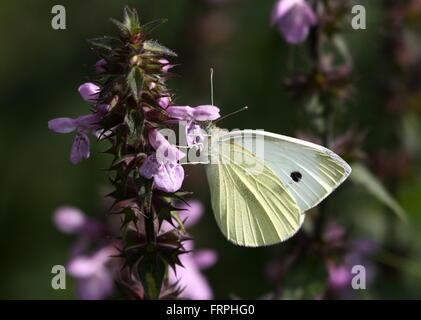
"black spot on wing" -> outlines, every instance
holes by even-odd
[[[290,176],[291,177],[293,181],[298,183],[302,178],[302,174],[300,172],[296,171],[295,171],[291,173]]]

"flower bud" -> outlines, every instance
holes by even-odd
[[[170,98],[168,97],[162,97],[158,99],[157,102],[161,107],[161,108],[166,109],[167,109],[170,104]]]
[[[97,73],[101,73],[106,72],[105,66],[107,63],[105,59],[100,59],[100,60],[96,62],[95,67],[95,69]]]
[[[100,89],[101,91],[100,87],[92,83],[85,83],[81,85],[78,90],[81,95],[83,99],[90,102],[98,100]]]

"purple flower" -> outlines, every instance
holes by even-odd
[[[173,67],[175,66],[173,65],[171,65],[169,61],[166,59],[159,59],[158,62],[162,65],[161,70],[162,72],[166,73]]]
[[[73,164],[77,164],[78,163],[83,159],[88,159],[90,155],[90,143],[89,139],[87,135],[81,132],[78,132],[75,137],[71,148],[70,159]]]
[[[78,208],[68,206],[64,206],[55,210],[53,217],[53,221],[59,230],[65,233],[76,233],[78,237],[76,243],[72,246],[71,253],[71,258],[67,266],[70,275],[76,278],[77,292],[79,298],[92,300],[103,299],[109,296],[113,292],[115,274],[121,267],[121,260],[114,257],[117,253],[118,243],[105,240],[110,238],[105,224],[89,218]],[[92,253],[91,248],[93,247],[98,248]]]
[[[149,132],[149,142],[156,151],[156,157],[159,162],[176,162],[183,158],[186,155],[181,151],[174,145],[171,145],[169,141],[162,135],[158,129],[154,129]]]
[[[344,239],[346,235],[346,229],[341,225],[335,221],[329,221],[329,222],[326,229],[323,234],[323,238],[324,242],[329,243],[330,246],[332,243],[343,242]]]
[[[76,135],[73,141],[71,150],[70,159],[73,164],[77,164],[84,158],[89,158],[90,154],[89,147],[90,143],[88,138],[87,133],[95,133],[98,128],[99,128],[98,123],[102,118],[102,114],[98,113],[82,116],[75,119],[67,118],[57,118],[49,121],[48,124],[49,129],[57,133],[68,133],[76,131]]]
[[[49,129],[57,133],[68,133],[76,131],[76,135],[73,141],[71,150],[70,159],[73,164],[77,164],[83,159],[89,158],[90,154],[89,148],[90,144],[89,139],[87,135],[88,133],[95,134],[98,129],[100,128],[98,124],[108,111],[109,106],[104,104],[98,104],[96,107],[96,113],[82,116],[74,119],[70,118],[58,118],[50,120],[48,124]],[[79,87],[79,91],[83,99],[90,102],[98,99],[100,88],[94,84],[90,83],[85,83]]]
[[[157,189],[167,192],[174,192],[178,191],[181,187],[184,179],[184,170],[182,166],[176,163],[168,162],[160,162],[158,161],[155,153],[148,157],[142,165],[139,170],[140,175],[148,179],[154,179],[155,185]]]
[[[83,99],[89,102],[92,102],[98,100],[99,95],[101,88],[98,86],[92,83],[85,83],[81,85],[78,90]]]
[[[200,146],[203,142],[205,140],[204,136],[205,132],[196,122],[208,121],[212,121],[217,119],[220,117],[219,108],[215,106],[211,105],[201,105],[194,108],[187,106],[172,106],[167,108],[167,112],[170,117],[179,121],[186,121],[186,138],[188,146]]]
[[[195,121],[212,121],[218,119],[220,116],[219,111],[220,113],[220,109],[218,107],[211,105],[201,105],[194,108],[193,109],[193,117]]]
[[[95,220],[89,218],[78,208],[70,206],[63,206],[56,209],[53,215],[53,222],[60,231],[67,234],[78,234],[78,240],[72,248],[72,255],[78,255],[86,250],[89,246],[91,242],[107,234],[105,225]]]
[[[361,265],[365,267],[366,270],[367,282],[371,281],[373,277],[373,267],[367,258],[367,256],[376,250],[376,246],[371,240],[363,239],[360,239],[350,242],[349,250],[345,255],[341,263],[335,263],[331,261],[326,262],[329,276],[328,279],[328,286],[335,291],[340,292],[351,288],[351,282],[354,275],[352,273],[352,268],[357,265]]]
[[[79,209],[75,207],[68,206],[64,206],[59,208],[54,212],[53,219],[55,224],[60,231],[67,234],[71,234],[76,233],[82,230],[85,225],[86,225],[87,219],[84,213]]]
[[[180,164],[176,163],[186,155],[174,145],[171,145],[165,137],[160,133],[158,129],[152,129],[149,133],[149,142],[156,152],[148,157],[139,169],[139,173],[146,178],[151,179],[153,178],[156,186],[159,189],[167,192],[176,192],[181,188],[184,178],[184,169]]]
[[[211,105],[200,105],[200,106],[193,108],[189,106],[172,106],[167,108],[167,112],[170,117],[174,119],[180,120],[191,121],[212,121],[218,119],[220,116],[219,111],[220,111],[218,107]]]
[[[167,97],[162,97],[157,100],[158,104],[162,107],[160,108],[167,109],[170,104],[170,98],[166,96]]]
[[[345,288],[349,286],[350,286],[352,277],[351,271],[352,267],[346,264],[337,264],[331,261],[327,262],[328,276],[328,281],[329,287],[335,290],[337,290]]]
[[[305,0],[278,0],[273,9],[271,23],[279,29],[288,43],[295,44],[303,42],[308,36],[310,27],[316,24],[317,20],[314,12]]]
[[[113,292],[114,284],[113,269],[109,265],[115,258],[111,257],[114,253],[113,247],[105,247],[90,255],[80,255],[73,258],[68,264],[67,269],[70,275],[71,275],[77,279],[77,288],[79,297],[84,300],[100,300],[109,296]]]
[[[193,122],[190,122],[186,127],[186,135],[187,145],[190,146],[203,146],[203,142],[205,141],[205,136],[206,132],[198,125]]]

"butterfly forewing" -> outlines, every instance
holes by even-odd
[[[238,144],[253,153],[255,148],[256,140],[263,145],[264,152],[260,156],[265,165],[271,168],[276,175],[294,198],[300,209],[303,212],[317,205],[334,190],[348,177],[351,172],[350,166],[336,154],[329,150],[321,146],[298,139],[262,131],[254,130],[233,131],[221,137],[221,141],[230,141]]]

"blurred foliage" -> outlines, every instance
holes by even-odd
[[[213,4],[197,0],[59,1],[67,10],[67,30],[51,29],[51,8],[58,2],[49,0],[41,1],[18,0],[0,3],[0,37],[2,41],[0,56],[0,91],[3,113],[0,119],[0,144],[2,148],[0,189],[0,298],[15,299],[61,299],[74,298],[73,290],[53,290],[50,285],[52,265],[65,264],[72,239],[61,234],[52,226],[51,215],[56,207],[65,204],[77,206],[92,216],[100,217],[105,209],[101,197],[106,193],[107,179],[98,168],[105,168],[109,158],[95,154],[105,149],[104,145],[96,146],[91,158],[74,167],[68,159],[72,136],[57,135],[47,130],[47,120],[61,116],[73,117],[86,113],[87,107],[76,90],[87,78],[96,59],[85,39],[116,32],[108,17],[119,17],[125,4],[138,9],[144,22],[160,18],[169,18],[168,22],[155,31],[156,38],[178,53],[179,66],[173,70],[179,75],[169,82],[176,92],[177,103],[196,105],[210,102],[209,68],[215,68],[215,103],[226,114],[246,105],[250,106],[249,110],[227,119],[219,125],[229,128],[253,128],[293,135],[304,126],[299,117],[299,104],[282,89],[282,81],[291,69],[292,55],[297,62],[304,56],[300,46],[292,48],[285,45],[277,31],[269,26],[270,10],[275,0],[232,0]],[[416,162],[407,177],[394,184],[392,190],[409,216],[410,224],[404,225],[382,205],[361,189],[344,190],[351,186],[346,185],[339,189],[329,203],[331,214],[355,235],[371,238],[382,245],[393,245],[408,258],[378,257],[384,268],[365,296],[372,298],[421,298],[420,272],[406,272],[421,256],[421,198],[420,165]],[[364,147],[368,154],[389,149],[394,134],[391,129],[397,126],[404,138],[420,137],[419,114],[411,114],[412,120],[396,125],[396,119],[387,114],[383,92],[390,74],[380,37],[391,30],[384,29],[382,0],[367,2],[368,28],[364,31],[349,31],[345,38],[351,43],[350,52],[354,58],[357,79],[353,96],[348,105],[351,116],[345,121],[367,131]],[[196,247],[212,247],[220,253],[217,265],[206,272],[217,298],[260,298],[272,289],[263,272],[268,258],[282,252],[282,246],[255,249],[235,247],[224,238],[218,229],[209,206],[209,196],[203,168],[195,167],[189,169],[188,188],[207,205],[206,215],[192,231],[196,239]],[[408,142],[411,153],[419,157],[419,145]],[[68,288],[73,289],[73,283],[68,276]]]

